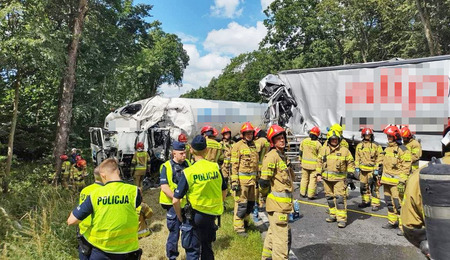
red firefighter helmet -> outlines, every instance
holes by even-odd
[[[401,136],[407,138],[412,138],[412,134],[410,130],[407,126],[403,127],[402,127],[400,131],[401,132]]]
[[[208,131],[213,131],[213,128],[211,126],[207,125],[208,126],[204,126],[201,130],[201,134],[203,134]]]
[[[221,133],[223,135],[226,133],[230,133],[231,135],[231,131],[230,128],[229,128],[225,126],[225,127],[222,128]]]
[[[384,133],[386,134],[394,137],[394,140],[399,140],[401,137],[400,131],[397,126],[393,125],[391,125],[389,126],[384,129]]]
[[[81,168],[86,166],[87,164],[85,160],[83,159],[79,159],[81,160],[78,160],[76,164],[77,166],[77,167]]]
[[[136,149],[144,149],[144,143],[142,142],[138,142],[136,145]]]
[[[278,135],[283,134],[285,137],[286,139],[286,134],[285,130],[281,127],[277,125],[273,125],[269,128],[267,136],[270,142],[272,148],[274,146],[273,139],[274,137]]]
[[[79,155],[78,154],[75,158],[75,162],[76,161],[82,160],[82,157]]]
[[[64,161],[68,160],[68,156],[65,154],[64,154],[60,156],[60,158],[63,162]]]
[[[251,131],[255,131],[254,127],[253,126],[250,122],[247,122],[243,124],[240,130],[240,133],[243,134],[245,132]]]
[[[213,128],[213,137],[216,137],[218,134],[218,130],[215,128]]]
[[[363,128],[361,131],[361,137],[364,137],[364,135],[373,135],[373,130],[370,128]]]
[[[185,143],[188,142],[187,137],[184,133],[181,133],[178,137],[178,141],[181,142]]]
[[[255,136],[256,138],[257,134],[262,130],[258,127],[255,128],[254,136]]]
[[[309,133],[314,135],[318,137],[319,137],[320,133],[320,128],[318,126],[314,126],[310,131]]]

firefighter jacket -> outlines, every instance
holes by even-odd
[[[388,143],[388,147],[385,148],[384,152],[384,156],[381,164],[383,165],[383,171],[381,179],[381,184],[396,185],[400,182],[406,182],[410,173],[411,163],[411,154],[409,150],[403,145],[399,145],[395,142],[391,142],[393,143]]]
[[[86,168],[80,168],[76,166],[76,164],[75,163],[72,167],[71,172],[71,176],[73,179],[75,183],[75,184],[79,184],[84,183],[84,178],[86,175]]]
[[[383,151],[382,147],[374,142],[367,141],[363,141],[357,145],[355,152],[355,168],[359,168],[363,171],[369,171],[371,172],[378,168],[383,159]]]
[[[252,141],[249,142],[243,139],[236,143],[232,146],[231,157],[232,170],[231,181],[232,184],[249,185],[255,185],[255,182],[258,170],[258,154],[256,146],[254,142]]]
[[[419,160],[422,155],[422,149],[420,144],[417,140],[413,139],[412,138],[409,142],[404,144],[407,147],[411,154],[411,159],[412,169],[413,171],[418,169],[419,167]]]
[[[147,165],[150,161],[150,158],[147,152],[145,151],[136,151],[132,159],[132,164],[136,165],[135,166],[134,169],[137,170],[145,170],[147,169]]]
[[[321,174],[323,179],[329,181],[339,181],[347,179],[347,173],[353,173],[355,169],[354,166],[354,160],[352,155],[349,150],[345,147],[339,145],[336,147],[330,147],[332,146],[323,147],[320,151],[316,170],[320,176]]]
[[[258,139],[254,141],[257,149],[258,155],[259,156],[258,158],[259,170],[261,170],[262,164],[263,159],[265,155],[269,152],[270,148],[270,144],[268,140],[264,137],[259,137]]]
[[[61,174],[66,177],[70,175],[71,164],[69,160],[62,162]]]
[[[287,157],[284,153],[280,152],[275,149],[273,149],[264,157],[261,172],[261,179],[270,181],[270,191],[267,189],[259,189],[264,197],[267,195],[266,204],[266,211],[270,212],[289,213],[293,211],[293,195],[294,187],[293,189],[294,174],[293,170],[287,164]]]
[[[348,149],[349,149],[349,145],[347,141],[346,140],[342,138],[342,140],[341,140],[339,145]],[[326,140],[323,145],[323,147],[327,147],[328,145],[328,140]]]
[[[420,229],[425,226],[424,213],[421,193],[419,184],[420,180],[420,169],[427,167],[425,166],[417,170],[412,173],[408,181],[405,191],[404,200],[402,206],[400,218],[403,225],[409,228]],[[450,164],[450,152],[446,152],[444,156],[440,161],[444,164]]]
[[[147,219],[149,219],[152,217],[153,213],[152,209],[145,203],[143,201],[140,206],[136,208],[136,211],[138,215],[139,221],[138,238],[148,237],[151,233],[147,223]]]
[[[221,170],[224,177],[228,177],[231,173],[231,152],[232,146],[234,143],[234,141],[230,140],[223,139],[221,142],[223,155],[224,159],[223,158],[223,163],[221,167]]]
[[[319,155],[319,152],[322,146],[320,142],[317,140],[312,140],[312,139],[308,137],[301,142],[300,147],[300,155],[299,159],[301,163],[302,168],[306,169],[307,170],[315,170],[317,167],[317,159]]]
[[[223,158],[222,149],[222,145],[213,138],[208,138],[210,137],[206,138],[207,146],[207,150],[206,154],[205,159],[212,162],[216,162],[216,163],[221,159]]]

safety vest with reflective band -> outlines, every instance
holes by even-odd
[[[147,163],[149,159],[148,154],[146,151],[140,151],[136,152],[132,160],[132,162],[136,164],[135,168],[133,169],[138,170],[146,170],[147,168]]]
[[[70,175],[70,171],[71,165],[70,161],[66,160],[68,161],[64,161],[62,164],[62,174],[63,176],[67,176]]]
[[[411,156],[410,152],[406,147],[402,145],[398,145],[394,142],[388,144],[384,151],[384,155],[382,163],[383,167],[383,171],[381,179],[381,184],[396,185],[400,182],[406,182],[410,173],[411,163]]]
[[[207,147],[207,151],[205,157],[206,160],[217,163],[222,156],[222,146],[220,143],[213,139],[209,138],[206,139]]]
[[[335,148],[328,146],[321,149],[319,154],[317,167],[316,169],[319,174],[321,174],[323,179],[330,181],[336,181],[345,180],[348,172],[354,172],[354,161],[353,157],[348,149],[339,145]]]
[[[219,216],[223,213],[222,186],[222,177],[220,173],[218,164],[203,159],[203,160],[198,161],[190,167],[184,170],[185,177],[189,188],[186,195],[193,209],[206,214]]]
[[[378,167],[383,158],[382,152],[383,151],[381,146],[373,142],[363,141],[357,145],[355,152],[355,167],[360,169],[364,171],[372,171],[379,168]]]
[[[301,142],[300,147],[301,155],[299,158],[301,162],[303,168],[307,170],[315,170],[317,165],[317,158],[319,154],[319,152],[322,146],[318,140],[313,140],[310,138],[306,138]]]
[[[256,146],[253,141],[249,142],[241,140],[234,144],[232,148],[231,159],[232,167],[232,171],[231,182],[239,182],[240,185],[255,185],[256,176],[258,171],[258,154]]]
[[[87,196],[89,196],[93,190],[95,190],[98,188],[102,187],[103,185],[102,183],[94,182],[94,183],[82,189],[80,193],[79,204],[80,205],[86,200]],[[92,223],[92,215],[87,216],[82,222],[79,223],[79,234],[82,235],[85,233],[88,228],[90,228],[90,227]]]
[[[422,155],[422,149],[420,144],[417,140],[413,139],[412,139],[407,143],[404,145],[407,147],[411,154],[412,170],[417,170],[419,167],[419,162],[420,158]]]
[[[166,170],[167,179],[169,187],[172,192],[177,188],[177,184],[173,182],[173,172],[171,164],[171,160],[169,160],[162,164],[160,168],[160,173],[165,166]],[[159,199],[159,203],[165,205],[172,205],[172,199],[165,194],[161,188]],[[181,199],[181,208],[182,206],[183,208],[186,203],[185,199]],[[192,165],[191,164],[187,159],[186,162],[190,167]]]
[[[129,253],[139,249],[138,238],[138,228],[139,224],[136,212],[136,201],[138,190],[136,186],[119,182],[110,182],[91,192],[90,196],[93,209],[93,218],[91,228],[85,234],[86,240],[94,246],[105,252],[120,254]]]
[[[267,212],[271,212],[290,213],[293,208],[293,186],[294,174],[291,168],[287,166],[287,157],[283,153],[279,152],[275,149],[272,149],[264,158],[261,173],[261,179],[270,181],[270,191],[267,196],[266,207]],[[269,190],[260,189],[261,193],[264,195]]]

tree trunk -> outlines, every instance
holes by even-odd
[[[4,194],[8,192],[10,172],[12,163],[14,138],[17,122],[18,112],[19,98],[19,94],[21,82],[21,78],[20,71],[18,71],[16,75],[16,78],[14,84],[15,93],[14,100],[13,114],[10,133],[9,137],[7,158],[5,174],[3,178],[2,189]]]
[[[418,10],[421,21],[423,25],[425,34],[429,48],[431,57],[432,56],[439,55],[440,51],[436,42],[433,36],[430,20],[426,9],[425,2],[423,7],[422,8],[422,3],[424,3],[420,0],[416,0],[416,6]]]
[[[60,103],[55,142],[55,146],[53,154],[55,160],[56,170],[55,181],[59,179],[62,161],[58,157],[63,154],[67,148],[68,139],[70,128],[70,124],[72,113],[73,98],[75,86],[75,77],[77,54],[79,43],[82,33],[84,20],[87,10],[87,0],[80,0],[79,3],[78,14],[75,18],[73,29],[72,40],[69,46],[68,53],[67,66],[63,77],[63,81],[61,95],[59,99]]]

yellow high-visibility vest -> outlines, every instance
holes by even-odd
[[[162,171],[162,167],[165,165],[168,184],[171,190],[173,191],[177,188],[177,184],[173,182],[173,171],[171,165],[170,160],[167,160],[160,168],[160,172]],[[172,205],[172,198],[168,197],[161,189],[159,199],[159,203],[165,205]],[[181,207],[184,207],[186,203],[185,199],[181,199]],[[186,161],[189,167],[192,164],[187,160]]]
[[[81,205],[91,193],[94,190],[103,186],[101,183],[94,182],[94,183],[82,189],[81,193],[80,191],[79,205]],[[79,223],[79,234],[82,235],[86,232],[87,229],[91,227],[92,221],[92,215],[87,216],[82,222]]]

